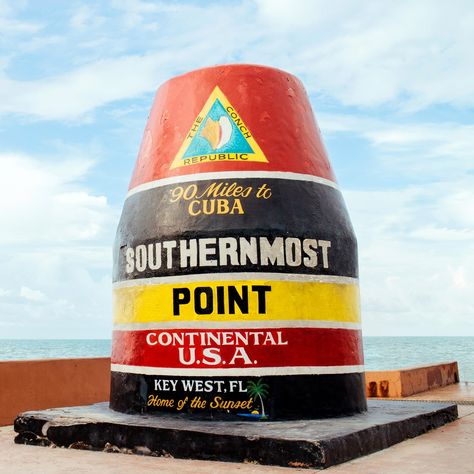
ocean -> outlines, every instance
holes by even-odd
[[[384,370],[431,364],[456,360],[458,361],[461,381],[474,381],[474,337],[364,337],[364,353],[366,370]],[[59,339],[43,340],[5,340],[0,340],[0,360],[10,360],[56,358],[97,357],[110,357],[111,345],[111,340],[63,340]]]

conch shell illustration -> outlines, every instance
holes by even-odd
[[[201,130],[200,135],[208,141],[213,150],[216,150],[222,147],[230,140],[232,133],[232,125],[230,119],[226,116],[221,116],[218,121],[216,121],[209,117]]]

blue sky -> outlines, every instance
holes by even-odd
[[[170,77],[203,66],[230,63],[258,63],[282,68],[298,76],[305,84],[359,239],[363,328],[366,335],[474,335],[474,57],[474,4],[470,1],[365,1],[257,0],[206,2],[153,2],[129,0],[104,2],[0,1],[0,267],[0,337],[10,338],[108,338],[111,330],[111,247],[128,183],[154,93],[159,84]]]

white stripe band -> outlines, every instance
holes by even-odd
[[[306,320],[302,319],[300,320],[243,321],[226,322],[212,321],[184,321],[182,322],[168,321],[158,323],[137,323],[115,324],[113,328],[116,331],[162,330],[173,329],[191,329],[195,330],[212,329],[221,329],[226,330],[239,329],[250,329],[287,328],[319,328],[361,330],[361,323],[314,320]]]
[[[247,171],[234,171],[224,172],[200,173],[186,175],[174,176],[156,180],[141,184],[131,189],[127,194],[126,199],[131,196],[140,192],[167,185],[205,180],[224,179],[242,179],[251,178],[274,179],[280,179],[302,181],[308,181],[321,184],[326,185],[335,189],[339,189],[338,185],[333,181],[317,176],[306,174],[289,172]]]
[[[294,375],[309,375],[332,374],[360,373],[364,371],[364,365],[344,366],[310,366],[288,367],[232,368],[194,369],[196,368],[162,368],[142,366],[136,366],[116,364],[111,364],[111,371],[116,372],[148,375],[169,376],[271,376]]]
[[[186,275],[143,278],[131,280],[125,280],[113,283],[113,289],[137,286],[165,284],[170,283],[181,283],[219,281],[282,281],[313,282],[347,284],[354,285],[358,283],[358,278],[326,275],[296,274],[280,273],[246,272],[237,272],[235,273],[209,273]]]

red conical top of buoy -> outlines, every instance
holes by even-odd
[[[335,181],[333,173],[305,90],[300,80],[290,74],[274,68],[251,65],[227,65],[201,69],[176,77],[166,82],[158,89],[145,131],[129,189],[151,181],[177,175],[224,171],[276,171],[308,174]],[[215,95],[217,99],[223,98],[237,115],[261,150],[267,161],[224,160],[208,161],[195,160],[194,164],[172,167],[186,139],[192,131],[198,117],[203,115],[203,109],[217,88],[219,93]]]

